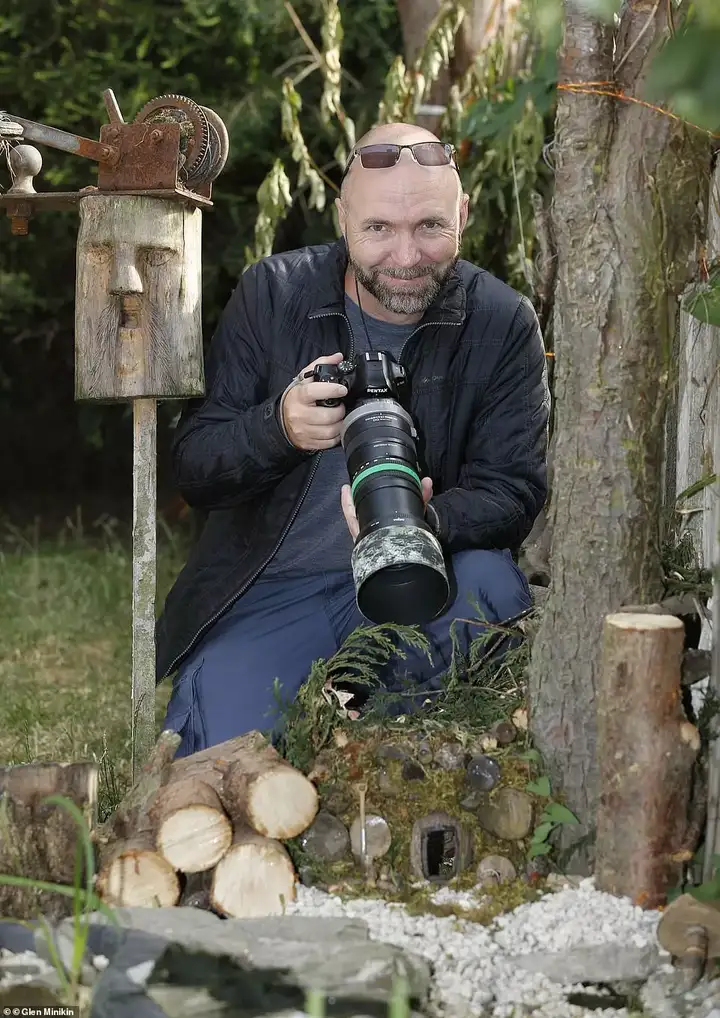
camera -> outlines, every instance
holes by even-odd
[[[386,351],[367,351],[339,364],[319,364],[306,375],[314,380],[344,384],[348,390],[346,398],[317,401],[319,405],[334,406],[344,402],[347,411],[342,425],[341,436],[359,528],[351,562],[359,611],[372,622],[412,625],[425,624],[440,615],[446,605],[450,589],[441,546],[426,521],[417,446],[417,433],[408,408],[409,387],[405,369]]]

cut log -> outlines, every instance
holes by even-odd
[[[263,836],[244,825],[236,829],[232,846],[215,868],[210,898],[211,907],[221,915],[234,918],[248,918],[282,914],[287,903],[296,900],[296,877],[292,862],[285,848],[277,841]]]
[[[94,839],[101,848],[114,842],[127,840],[149,826],[146,817],[149,808],[161,787],[168,781],[174,756],[181,741],[181,736],[174,731],[166,730],[161,733],[149,757],[132,788],[108,819],[98,827]]]
[[[0,769],[0,873],[70,886],[74,884],[76,862],[81,846],[80,832],[74,818],[63,806],[44,803],[48,796],[63,796],[80,809],[90,833],[94,829],[97,817],[98,770],[96,763],[32,764]],[[39,913],[53,920],[69,915],[73,907],[71,898],[29,888],[0,885],[0,916],[17,919],[35,919]]]
[[[628,896],[641,907],[656,908],[666,903],[668,890],[680,881],[692,783],[692,770],[701,742],[696,728],[688,722],[683,712],[680,689],[684,634],[684,625],[676,616],[622,613],[608,615],[605,620],[602,665],[597,704],[600,799],[598,808],[595,875],[598,888],[617,895]]]
[[[163,788],[150,811],[150,816],[156,835],[156,849],[174,869],[189,873],[195,873],[210,869],[218,863],[230,846],[232,839],[232,825],[224,811],[218,794],[211,786],[197,778],[190,778],[175,781]]]
[[[227,769],[223,780],[221,796],[226,809],[232,818],[243,820],[258,833],[273,839],[288,839],[299,835],[309,827],[318,812],[319,802],[316,788],[306,776],[285,762],[271,746],[267,745],[263,750],[238,751]]]
[[[96,884],[96,891],[106,903],[113,906],[164,907],[176,905],[180,897],[180,883],[174,868],[155,850],[153,837],[148,831],[136,837],[113,845],[100,867]]]

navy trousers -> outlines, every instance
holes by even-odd
[[[309,674],[312,662],[332,656],[356,627],[371,625],[357,610],[352,573],[319,574],[301,578],[260,579],[212,628],[175,676],[164,727],[180,733],[183,739],[176,755],[185,756],[255,729],[265,732],[276,729],[278,706],[273,684],[278,680],[283,701],[292,700]],[[488,623],[508,621],[530,607],[531,599],[527,581],[508,551],[474,550],[459,553],[452,557],[455,594],[449,611],[422,629],[429,639],[432,664],[423,652],[402,645],[407,658],[389,662],[388,672],[399,668],[425,689],[450,667],[452,659],[452,620],[478,618],[476,603]],[[483,630],[476,624],[458,623],[455,627],[455,638],[462,652]]]

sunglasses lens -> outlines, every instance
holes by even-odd
[[[360,150],[360,154],[361,162],[364,168],[388,168],[394,166],[398,159],[399,155],[399,150],[398,145],[373,145],[365,147]]]
[[[444,144],[436,142],[429,142],[427,143],[421,143],[414,146],[414,155],[419,163],[426,166],[447,165],[452,160],[448,149]]]

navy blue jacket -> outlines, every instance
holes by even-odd
[[[339,350],[351,358],[354,341],[344,311],[344,279],[347,257],[344,241],[274,255],[250,267],[242,276],[221,317],[207,360],[207,396],[186,405],[173,440],[173,465],[178,490],[189,505],[207,511],[206,523],[167,599],[157,626],[157,680],[173,672],[214,622],[250,587],[277,550],[305,497],[320,454],[297,451],[285,437],[278,416],[279,397],[296,374],[316,358]],[[519,548],[543,506],[547,492],[546,454],[549,401],[545,352],[537,318],[530,301],[485,271],[461,259],[445,288],[408,338],[399,359],[410,377],[410,409],[416,423],[422,471],[432,478],[440,541],[449,553],[471,548]]]

